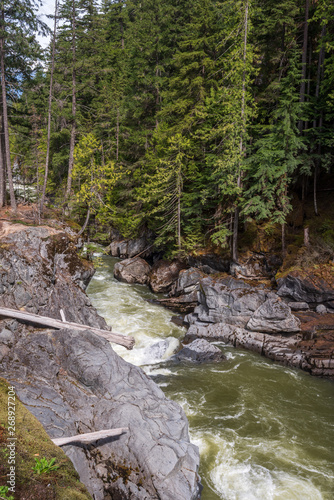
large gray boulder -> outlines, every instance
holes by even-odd
[[[42,424],[51,438],[68,436],[111,428],[128,427],[129,431],[118,438],[104,439],[91,445],[67,446],[63,449],[72,461],[82,480],[96,500],[116,498],[139,500],[149,499],[174,500],[178,498],[193,500],[198,498],[199,479],[198,474],[199,456],[197,447],[189,443],[188,424],[184,413],[179,405],[167,399],[159,388],[145,374],[142,370],[126,362],[115,353],[107,341],[88,330],[83,332],[65,329],[57,331],[35,331],[21,326],[16,322],[9,322],[6,327],[12,334],[5,333],[0,339],[6,349],[0,358],[1,374],[15,387],[17,395],[25,405]]]
[[[184,346],[181,350],[170,358],[173,361],[189,361],[201,363],[214,362],[219,362],[226,359],[221,350],[216,346],[204,339],[197,339],[189,344]]]
[[[198,297],[199,301],[199,305],[195,308],[194,313],[199,321],[210,323],[216,323],[224,321],[239,326],[245,326],[249,319],[262,303],[267,299],[268,293],[266,290],[251,287],[248,283],[232,278],[213,279],[209,277],[201,280],[200,285],[200,289]]]
[[[288,332],[300,332],[300,321],[298,318],[291,314],[291,310],[289,306],[283,302],[278,298],[270,298],[265,302],[256,310],[247,324],[247,329],[254,331],[267,333]]]
[[[180,272],[185,266],[181,261],[175,260],[171,262],[167,260],[158,260],[152,267],[149,278],[149,285],[153,292],[158,293],[166,293],[171,290],[173,285],[177,280]]]
[[[149,280],[149,276],[151,267],[145,260],[139,257],[134,257],[136,258],[126,259],[116,263],[114,267],[114,276],[117,280],[128,283],[132,283],[147,284]]]
[[[190,313],[194,311],[194,309],[198,303],[198,293],[200,286],[200,281],[205,275],[204,273],[195,268],[190,268],[179,272],[178,278],[173,285],[168,298],[159,299],[159,303],[164,306],[182,313]]]

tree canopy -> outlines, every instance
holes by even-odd
[[[133,236],[145,226],[154,232],[157,245],[173,254],[191,251],[206,244],[231,249],[233,259],[237,259],[238,235],[248,220],[264,221],[284,227],[291,207],[291,189],[299,189],[302,198],[308,186],[314,185],[314,208],[317,213],[317,181],[323,172],[333,169],[334,123],[334,8],[330,0],[187,0],[128,0],[103,0],[101,5],[94,0],[58,0],[58,15],[53,48],[51,42],[42,69],[36,65],[41,53],[34,35],[45,28],[38,19],[35,0],[2,2],[1,40],[3,68],[2,126],[0,186],[4,194],[5,170],[9,181],[13,167],[17,178],[27,177],[37,184],[39,192],[45,178],[46,197],[85,218],[87,210],[126,236]],[[45,156],[48,166],[45,174]]]

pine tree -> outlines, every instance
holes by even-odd
[[[0,40],[0,55],[1,77],[2,99],[2,111],[1,109],[4,139],[2,159],[2,172],[0,176],[0,181],[2,184],[4,177],[4,164],[6,163],[11,205],[14,211],[16,211],[16,203],[12,175],[10,145],[10,131],[8,105],[8,84],[10,85],[11,91],[10,99],[15,98],[19,94],[22,81],[29,78],[34,68],[33,67],[36,60],[40,55],[40,48],[35,38],[35,33],[40,30],[46,32],[46,27],[37,17],[35,12],[39,3],[37,0],[2,0],[1,4],[0,21],[1,25]]]
[[[265,127],[267,132],[255,142],[253,154],[249,157],[247,179],[248,189],[245,194],[244,214],[253,216],[257,221],[269,220],[272,224],[279,223],[282,227],[282,250],[284,255],[285,249],[284,230],[286,217],[291,208],[289,201],[288,189],[292,176],[302,162],[301,152],[306,148],[305,143],[297,127],[301,115],[302,105],[300,101],[299,85],[300,81],[299,51],[295,49],[289,58],[290,66],[287,76],[281,80],[279,102],[271,117],[271,124]]]

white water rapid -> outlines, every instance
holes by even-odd
[[[120,283],[113,278],[113,265],[117,260],[110,257],[99,256],[101,263],[87,291],[92,303],[116,332],[132,335],[136,340],[136,347],[131,352],[119,346],[113,346],[120,356],[133,364],[141,366],[160,386],[167,396],[181,404],[189,420],[191,441],[199,446],[201,456],[202,500],[334,500],[334,384],[328,381],[314,378],[303,372],[276,364],[256,354],[221,345],[228,361],[211,365],[170,365],[165,361],[179,345],[186,330],[171,323],[171,312],[148,301],[156,297],[146,286]]]

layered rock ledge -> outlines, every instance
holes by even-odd
[[[307,371],[313,375],[334,378],[334,315],[325,307],[325,314],[319,314],[315,311],[310,311],[308,303],[296,303],[298,312],[292,312],[293,307],[292,296],[290,292],[285,297],[283,285],[279,290],[279,294],[268,288],[231,277],[208,276],[195,269],[181,271],[175,287],[176,300],[185,299],[191,296],[193,302],[195,292],[197,296],[197,304],[193,311],[185,317],[185,321],[190,325],[184,341],[189,342],[199,338],[215,341],[221,341],[255,351],[269,358],[287,365],[297,367]],[[294,299],[312,300],[312,304],[321,302],[321,297],[329,306],[333,291],[323,283],[317,295],[314,288],[311,297],[299,294]],[[172,298],[165,301],[172,301]]]
[[[128,427],[129,431],[118,438],[105,439],[90,445],[67,446],[63,448],[78,472],[82,481],[96,500],[117,499],[185,499],[194,500],[199,497],[199,455],[197,447],[189,442],[187,418],[180,406],[166,398],[163,393],[144,372],[121,359],[113,350],[109,342],[90,331],[88,326],[106,328],[105,322],[91,305],[83,290],[93,273],[92,265],[84,262],[77,256],[75,238],[63,231],[42,227],[35,228],[4,223],[0,229],[0,285],[1,289],[0,304],[6,307],[16,308],[61,319],[60,308],[64,311],[67,320],[88,325],[87,331],[42,329],[10,319],[0,320],[0,365],[2,375],[14,386],[22,402],[41,423],[52,438],[91,432],[114,427]]]

